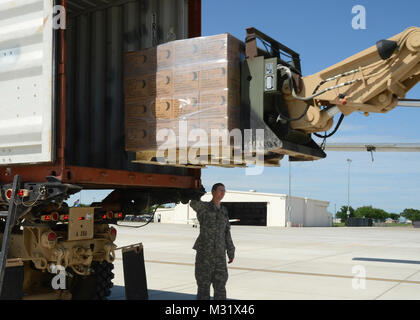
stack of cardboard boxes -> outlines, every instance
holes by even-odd
[[[180,123],[187,128],[188,134],[193,129],[203,129],[208,135],[208,145],[210,146],[210,135],[212,129],[224,129],[231,130],[240,127],[240,61],[243,57],[243,45],[239,40],[228,34],[196,38],[175,41],[152,48],[126,54],[125,92],[126,114],[126,151],[154,151],[167,140],[158,142],[157,133],[166,137],[166,131],[173,130],[178,139]],[[188,147],[192,146],[195,142],[189,141]]]

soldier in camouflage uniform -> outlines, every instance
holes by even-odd
[[[213,284],[215,300],[226,300],[226,283],[228,279],[228,273],[226,261],[226,251],[231,264],[234,260],[235,248],[231,237],[230,226],[227,209],[219,204],[225,193],[225,188],[223,184],[215,184],[212,189],[213,199],[209,202],[205,202],[197,200],[192,200],[190,204],[193,209],[197,212],[197,216],[200,226],[200,233],[193,247],[196,251],[195,271],[195,275],[198,287],[197,300],[210,300],[210,285]]]

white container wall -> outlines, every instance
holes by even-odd
[[[54,72],[53,53],[55,44],[53,34],[53,0],[2,0],[0,4],[0,165],[52,162],[54,156],[53,103]]]

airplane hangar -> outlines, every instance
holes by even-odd
[[[234,225],[260,226],[277,227],[285,227],[289,225],[299,227],[331,227],[333,224],[333,217],[327,210],[330,202],[306,198],[291,197],[290,206],[290,216],[288,213],[288,196],[284,194],[266,193],[260,193],[253,191],[227,191],[221,205],[227,207],[230,219],[238,219],[241,221],[232,223]],[[179,204],[172,208],[161,208],[156,211],[154,222],[161,223],[197,224],[196,217],[196,212],[188,205]],[[203,195],[201,201],[209,201],[213,198],[210,192]]]

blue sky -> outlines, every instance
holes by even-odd
[[[255,27],[296,51],[301,55],[303,73],[309,75],[320,71],[350,56],[374,45],[379,40],[393,36],[412,26],[420,26],[420,2],[411,0],[391,1],[370,0],[366,1],[339,1],[333,0],[293,2],[289,1],[267,0],[257,2],[249,0],[236,1],[230,0],[203,0],[203,36],[227,32],[240,39],[244,39],[246,27]],[[327,159],[308,163],[292,163],[292,195],[330,201],[329,212],[334,212],[334,205],[338,207],[347,204],[347,158],[352,159],[351,171],[350,204],[354,207],[372,205],[399,214],[404,208],[411,207],[420,209],[420,153],[374,153],[374,163],[369,152],[329,152]],[[356,142],[397,142],[401,143],[420,142],[420,134],[418,122],[420,115],[420,109],[398,108],[386,114],[373,114],[369,117],[356,113],[346,117],[338,133],[328,141],[345,143]],[[266,168],[261,176],[245,176],[245,169],[228,169],[210,168],[203,170],[202,179],[207,190],[213,183],[223,181],[228,189],[243,190],[255,189],[262,192],[288,193],[288,162],[285,157],[280,168]],[[366,9],[366,30],[354,30],[351,25],[354,15],[351,8],[356,5],[363,5]],[[407,98],[420,98],[420,86],[418,85],[408,94]]]
[[[329,0],[317,1],[303,0],[298,2],[273,0],[262,0],[258,2],[250,0],[203,0],[202,12],[203,18],[203,36],[213,35],[227,32],[242,40],[245,38],[245,28],[253,26],[301,54],[303,74],[309,76],[373,45],[379,40],[391,37],[411,26],[420,26],[420,2],[411,0],[389,1],[369,0],[345,1]],[[347,204],[347,158],[352,159],[351,174],[350,203],[354,207],[372,205],[398,214],[405,208],[420,208],[420,153],[374,153],[375,162],[372,162],[370,152],[329,152],[327,159],[313,162],[292,163],[292,195],[330,201],[329,211],[334,213],[334,206],[340,207]],[[345,118],[340,131],[328,141],[345,143],[358,142],[377,143],[394,142],[403,143],[420,142],[420,133],[418,124],[420,117],[420,109],[410,108],[398,108],[386,114],[373,114],[369,117],[356,113]],[[289,164],[286,157],[281,163],[281,168],[265,168],[263,174],[258,176],[245,176],[245,169],[230,169],[210,167],[202,171],[202,181],[208,191],[215,182],[223,182],[229,190],[256,190],[260,192],[288,193]],[[366,9],[366,30],[353,30],[351,23],[353,18],[352,9],[356,5],[363,5]],[[83,191],[81,202],[100,201],[110,191]],[[420,87],[418,84],[407,96],[407,98],[420,98]],[[74,201],[75,197],[71,197],[70,202]]]

